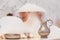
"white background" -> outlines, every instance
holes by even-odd
[[[60,9],[60,5],[59,7],[60,2],[59,4],[60,0],[26,0],[29,4],[30,3],[37,4],[37,5],[42,7],[45,8],[46,12],[47,10],[47,17],[53,19],[55,22],[56,15],[59,19],[60,17],[59,18],[60,10],[59,12]],[[13,12],[13,13],[21,7],[23,6],[21,5],[24,5],[26,3],[25,0],[4,0],[0,0],[0,10],[1,8],[0,13],[0,17],[4,16],[9,12]],[[16,4],[16,8],[15,6]]]
[[[42,7],[47,11],[47,14],[46,14],[46,19],[48,19],[48,18],[52,19],[55,22],[57,18],[60,18],[60,17],[59,17],[60,15],[59,14],[60,14],[60,0],[27,0],[28,3],[32,3]],[[15,14],[15,11],[17,10],[25,4],[25,0],[0,0],[0,19],[1,17],[6,16],[7,13],[12,12]],[[55,32],[56,34],[59,34],[60,28],[59,31],[56,33],[55,30],[53,30],[53,34]],[[52,36],[53,38],[54,36]],[[56,36],[57,37],[58,35]],[[53,28],[52,29],[53,29]],[[58,28],[57,28],[58,29]],[[50,37],[51,37],[51,36]]]

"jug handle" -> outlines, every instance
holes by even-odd
[[[49,20],[46,21],[46,23],[50,21],[51,21],[51,25],[49,25],[49,27],[52,26],[53,22],[50,18]]]

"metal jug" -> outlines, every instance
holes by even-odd
[[[49,20],[46,21],[42,23],[41,27],[39,28],[38,33],[41,37],[42,38],[47,38],[48,34],[49,36],[50,30],[50,26],[52,26],[53,22],[53,21],[49,19]],[[48,28],[48,24],[47,26],[48,22],[52,22],[51,23],[49,26]]]

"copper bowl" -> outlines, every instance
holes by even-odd
[[[4,34],[5,39],[20,39],[20,37],[21,39],[20,34]]]

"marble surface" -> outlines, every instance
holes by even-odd
[[[60,14],[59,16],[60,12],[59,9],[60,11],[60,0],[45,0],[47,1],[43,0],[27,0],[27,3],[31,3],[36,4],[39,6],[44,7],[42,8],[46,9],[47,13],[46,16],[47,14],[47,18],[51,18],[55,23],[56,17],[59,18],[60,18]],[[5,0],[7,1],[3,0],[0,0],[0,10],[1,8],[0,13],[0,18],[4,16],[9,12],[11,12],[15,14],[16,10],[17,10],[25,4],[25,0]],[[53,15],[53,16],[52,17],[52,15]]]
[[[44,38],[32,38],[30,39],[0,39],[1,40],[60,40],[60,39],[56,39],[58,38],[54,39]]]

